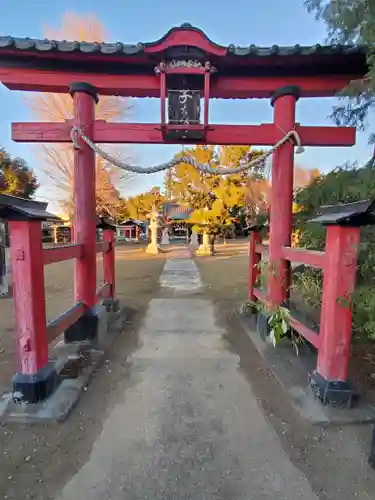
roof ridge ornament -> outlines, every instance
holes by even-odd
[[[180,68],[184,67],[189,68],[199,68],[203,67],[203,65],[199,60],[187,59],[173,59],[167,62],[167,67],[170,68]]]

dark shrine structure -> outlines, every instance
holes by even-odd
[[[20,208],[18,200],[0,200],[0,216],[9,220],[14,280],[14,294],[17,330],[18,361],[12,387],[15,401],[41,402],[58,390],[60,379],[56,364],[48,358],[48,343],[63,331],[67,342],[96,340],[98,324],[94,308],[103,297],[115,307],[114,233],[111,225],[101,222],[105,241],[96,243],[95,190],[95,153],[80,136],[76,145],[72,144],[72,129],[77,126],[95,143],[197,144],[273,146],[290,131],[297,131],[303,147],[326,146],[351,146],[355,144],[356,129],[347,127],[312,126],[296,123],[296,107],[299,99],[334,96],[352,80],[363,78],[367,71],[365,52],[355,46],[294,46],[288,47],[222,46],[211,41],[203,31],[183,23],[155,42],[130,45],[119,43],[95,43],[0,37],[0,82],[11,90],[63,93],[70,93],[74,103],[74,117],[62,123],[12,123],[13,141],[33,143],[70,143],[74,149],[74,170],[76,189],[76,210],[72,245],[54,249],[43,249],[40,237],[40,224],[49,217],[44,208],[38,209],[34,202]],[[290,277],[290,262],[304,263],[324,270],[323,305],[319,332],[313,331],[292,317],[292,326],[319,350],[316,370],[310,374],[310,383],[316,397],[323,403],[351,407],[354,395],[347,378],[351,331],[350,297],[354,289],[360,225],[372,223],[372,205],[367,202],[345,206],[324,208],[314,221],[327,227],[326,250],[322,252],[291,248],[294,144],[292,138],[273,153],[269,247],[261,244],[259,228],[252,228],[250,240],[249,299],[266,302],[270,308],[287,303]],[[75,259],[75,306],[51,325],[46,325],[43,266],[67,259]],[[95,106],[102,95],[157,98],[160,102],[160,123],[112,123],[95,119]],[[273,111],[273,123],[239,125],[219,125],[209,122],[210,100],[215,99],[268,99]],[[257,265],[266,250],[275,273],[269,273],[267,291],[256,289]],[[104,252],[105,283],[101,292],[96,290],[96,252]]]

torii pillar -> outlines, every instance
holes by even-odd
[[[272,164],[272,178],[270,207],[269,271],[268,276],[268,298],[274,306],[280,305],[288,299],[290,282],[290,263],[283,258],[283,246],[291,246],[292,226],[293,189],[294,159],[294,145],[291,141],[285,143],[278,148],[273,155]],[[277,90],[271,98],[271,103],[274,108],[274,123],[276,127],[276,141],[280,140],[289,131],[295,129],[295,115],[296,103],[300,94],[300,89],[296,86],[287,86]]]
[[[74,235],[74,243],[83,245],[83,253],[81,258],[76,259],[75,276],[75,302],[83,303],[87,312],[86,319],[91,316],[91,311],[96,303],[96,226],[97,222],[96,211],[96,176],[95,153],[81,138],[77,137],[77,146],[74,151],[75,206]],[[98,101],[98,93],[96,88],[90,84],[77,82],[70,85],[69,90],[74,102],[74,126],[84,130],[87,137],[92,138],[95,118],[95,105]],[[91,321],[85,321],[90,330],[93,326]],[[87,336],[91,338],[92,332],[87,331]]]

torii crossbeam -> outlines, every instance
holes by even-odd
[[[285,133],[275,124],[245,125],[218,125],[210,124],[206,137],[202,143],[216,145],[243,145],[247,144],[255,146],[273,146]],[[161,124],[119,123],[112,123],[97,119],[93,124],[92,139],[94,143],[124,143],[181,144],[181,141],[166,140],[163,136]],[[58,123],[54,122],[34,123],[17,122],[12,124],[12,139],[17,142],[42,143],[64,143],[71,142],[71,132],[73,125],[73,120]],[[299,133],[303,146],[353,146],[355,142],[355,128],[347,127],[313,126],[303,126],[297,123],[294,129]],[[187,140],[186,143],[195,143],[200,141]],[[190,131],[193,126],[189,125]]]

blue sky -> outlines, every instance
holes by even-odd
[[[240,45],[256,44],[265,46],[294,44],[309,45],[324,41],[326,31],[324,26],[307,13],[302,0],[266,0],[262,2],[251,0],[222,1],[202,0],[177,1],[169,0],[156,0],[130,1],[112,0],[106,3],[102,0],[32,0],[0,0],[1,13],[0,20],[0,35],[43,37],[43,28],[46,24],[57,26],[66,10],[73,10],[80,14],[95,14],[105,25],[110,35],[110,41],[122,41],[126,43],[148,42],[160,38],[173,26],[188,22],[204,30],[213,41],[225,45],[231,44]],[[0,85],[0,143],[13,154],[23,156],[38,173],[40,166],[35,146],[13,143],[10,138],[10,125],[12,121],[24,121],[33,120],[25,102],[25,93],[11,92]],[[268,100],[214,101],[210,109],[210,122],[254,124],[272,121],[272,109]],[[357,133],[357,145],[352,148],[308,148],[305,153],[297,158],[299,164],[308,167],[316,167],[323,171],[327,171],[348,160],[366,161],[373,149],[367,144],[367,133]],[[310,125],[331,124],[328,118],[335,99],[300,99],[297,109],[297,122]],[[168,160],[179,147],[156,145],[129,146],[129,153],[136,163],[146,166]],[[156,100],[142,99],[134,102],[133,121],[146,122],[159,121],[159,107]],[[138,177],[129,187],[128,194],[134,193],[162,183],[162,174]],[[47,184],[40,191],[41,196],[52,196]]]

